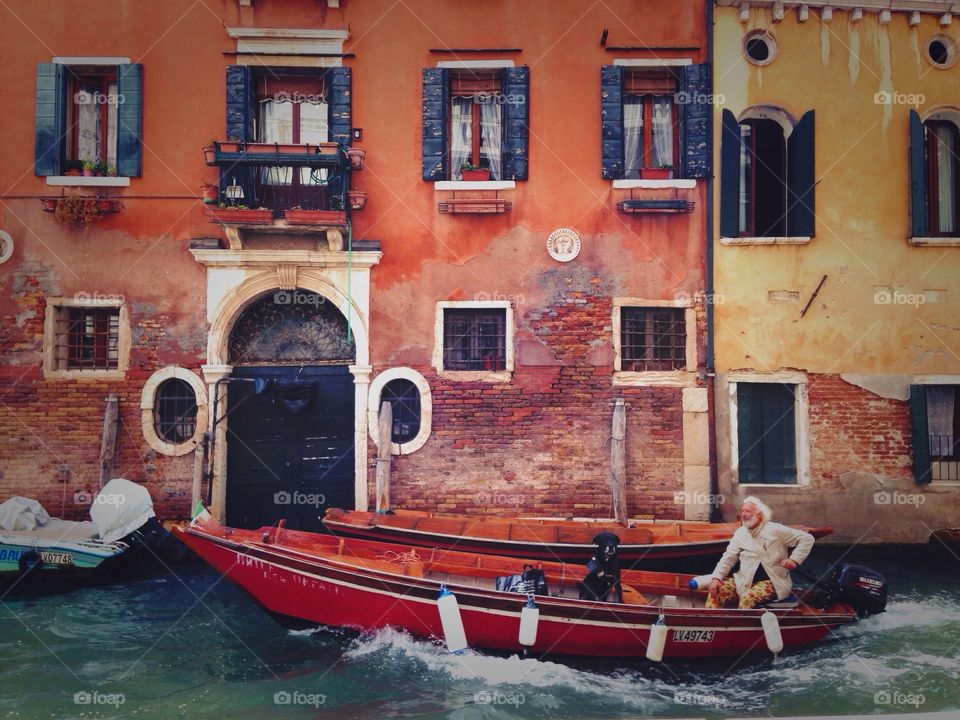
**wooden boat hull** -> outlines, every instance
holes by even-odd
[[[477,553],[515,556],[537,561],[587,562],[597,549],[590,539],[595,535],[608,529],[622,538],[617,554],[622,564],[633,566],[656,565],[682,558],[717,558],[725,549],[737,526],[733,523],[720,524],[665,521],[636,521],[629,529],[615,523],[600,521],[563,521],[528,519],[508,521],[479,519],[475,517],[401,511],[390,515],[330,508],[322,521],[333,534],[362,539],[397,542]],[[818,538],[831,534],[832,528],[804,528]],[[430,529],[420,530],[419,525],[427,525]],[[643,542],[630,542],[634,538]]]
[[[175,528],[177,536],[212,566],[238,584],[270,613],[314,624],[366,631],[392,626],[424,638],[444,637],[436,603],[443,577],[408,575],[406,567],[373,560],[376,556],[417,550],[396,545],[285,531],[279,539],[263,542],[275,531],[265,527],[258,531],[231,530],[208,523],[205,527]],[[536,642],[529,650],[535,655],[581,656],[643,659],[651,627],[661,611],[660,606],[599,603],[563,597],[537,596],[540,618]],[[758,610],[709,610],[699,606],[663,609],[669,630],[665,658],[707,658],[767,652]],[[513,653],[524,650],[518,640],[520,613],[527,597],[469,584],[469,579],[446,578],[445,584],[457,597],[469,646]],[[806,606],[778,611],[785,648],[814,644],[824,639],[831,629],[857,619],[853,608],[838,603],[822,612]],[[428,567],[470,567],[471,562],[481,572],[498,572],[497,568],[521,568],[522,560],[434,550]],[[647,590],[657,587],[683,594],[686,576],[625,570],[624,578]],[[551,564],[543,566],[555,581],[561,571],[570,579],[583,569]]]

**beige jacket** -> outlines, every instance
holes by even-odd
[[[774,586],[779,600],[789,596],[793,587],[790,571],[780,565],[788,557],[799,565],[807,558],[815,542],[814,536],[806,532],[773,522],[764,522],[753,532],[742,526],[736,530],[725,552],[712,573],[712,578],[723,581],[739,559],[741,567],[734,575],[738,596],[743,597],[751,588],[758,566],[762,565]],[[795,548],[791,555],[788,548]]]

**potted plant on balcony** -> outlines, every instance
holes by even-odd
[[[95,170],[97,163],[90,161],[82,161],[82,171],[84,177],[93,177],[95,174]]]
[[[202,199],[205,204],[216,204],[219,196],[219,189],[217,185],[204,182],[206,183],[202,183]]]
[[[461,179],[464,181],[488,181],[490,178],[490,169],[481,169],[469,161],[467,161],[462,163],[460,170]]]
[[[222,203],[217,207],[208,208],[208,221],[223,224],[249,224],[264,225],[273,223],[273,213],[269,208],[261,207],[253,209],[242,204],[232,205]]]
[[[350,147],[346,149],[346,154],[350,162],[351,170],[362,170],[366,152],[363,148]]]
[[[205,163],[210,166],[215,165],[216,157],[216,140],[211,140],[209,144],[203,147],[202,150],[204,155]]]
[[[244,151],[253,154],[292,154],[296,155],[315,154],[317,151],[317,146],[304,143],[299,144],[293,143],[267,142],[252,142],[244,144]]]
[[[365,208],[367,201],[367,192],[360,190],[352,190],[348,190],[348,200],[350,209],[356,211],[362,210]]]
[[[673,165],[669,163],[663,163],[656,167],[647,167],[641,168],[640,174],[642,179],[659,180],[663,180],[672,179],[673,171]]]
[[[346,224],[346,213],[341,210],[327,210],[305,209],[299,206],[296,206],[285,211],[285,218],[286,222],[292,225],[324,225],[337,226]]]

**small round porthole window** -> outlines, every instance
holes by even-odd
[[[940,69],[945,69],[953,66],[957,60],[957,46],[955,41],[951,38],[945,35],[935,35],[928,41],[926,50],[927,58],[931,64]]]
[[[408,443],[419,434],[421,421],[420,389],[409,379],[397,378],[386,383],[381,394],[381,401],[390,401],[392,408],[392,442],[398,444]]]
[[[747,59],[754,64],[759,65],[766,65],[773,61],[777,53],[777,45],[772,35],[767,30],[756,30],[749,33],[744,37],[743,46],[743,50]]]
[[[141,426],[145,440],[151,448],[164,455],[179,456],[193,451],[199,442],[206,428],[208,417],[206,388],[202,380],[196,373],[181,367],[172,366],[156,371],[145,383],[141,395]]]
[[[431,433],[432,417],[432,394],[427,380],[416,370],[406,367],[396,367],[384,370],[371,381],[369,392],[368,432],[375,444],[380,445],[380,410],[385,403],[389,403],[391,412],[391,452],[395,455],[405,455],[415,452],[425,445]]]

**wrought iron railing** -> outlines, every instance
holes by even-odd
[[[929,439],[931,466],[931,476],[934,481],[960,481],[960,436],[950,435],[930,434]]]

